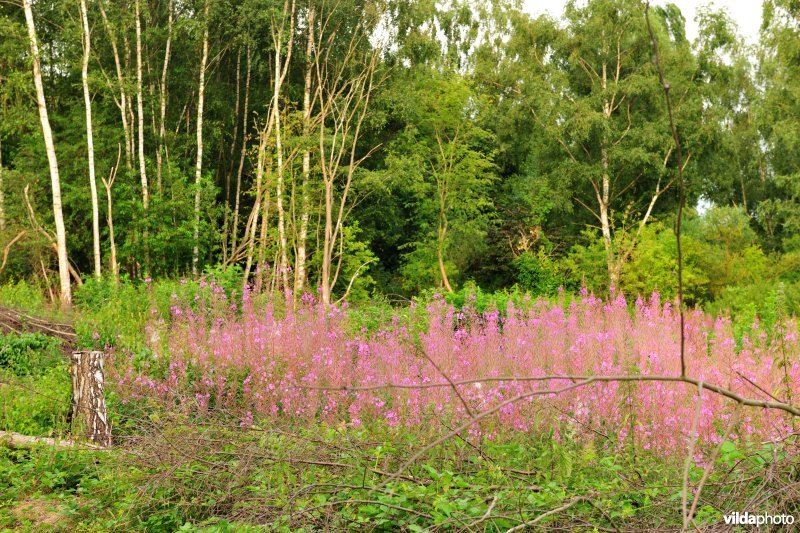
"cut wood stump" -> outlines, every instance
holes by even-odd
[[[108,419],[104,391],[103,353],[99,351],[74,351],[71,356],[70,372],[72,379],[73,390],[71,410],[71,420],[73,435],[84,431],[88,441],[99,446],[111,446],[111,427]]]

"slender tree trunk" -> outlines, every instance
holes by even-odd
[[[117,103],[120,110],[125,142],[125,146],[126,168],[132,169],[132,152],[131,154],[132,138],[131,127],[128,120],[128,112],[129,102],[125,88],[123,72],[115,34],[109,22],[104,6],[104,0],[98,2],[100,9],[104,24],[112,49],[120,95],[120,99]]]
[[[130,141],[130,152],[134,158],[135,157],[136,151],[136,134],[135,130],[136,124],[136,120],[133,107],[134,99],[135,98],[131,97],[127,99],[127,110],[126,110],[131,130]],[[124,49],[124,61],[123,68],[125,75],[125,79],[130,79],[132,75],[131,72],[131,60],[132,52],[127,33],[124,28],[122,34]],[[136,240],[136,236],[134,233],[134,240]],[[131,166],[128,170],[132,170]]]
[[[277,163],[276,203],[278,215],[279,255],[277,269],[285,291],[289,288],[288,277],[287,241],[285,227],[285,216],[283,200],[283,188],[284,182],[283,159],[281,136],[280,97],[281,85],[281,63],[280,52],[282,35],[279,31],[275,40],[275,64],[273,104],[273,110],[275,125],[275,135]]]
[[[159,141],[158,150],[156,155],[157,161],[157,186],[159,194],[163,192],[162,181],[162,172],[163,158],[162,153],[165,148],[165,121],[167,93],[167,79],[168,67],[171,55],[172,30],[173,26],[173,1],[169,0],[168,5],[168,19],[167,38],[165,48],[165,56],[162,70],[160,86],[160,112],[159,133],[158,131]]]
[[[256,235],[259,225],[259,217],[262,205],[262,196],[264,193],[264,174],[266,162],[266,149],[267,141],[271,134],[273,123],[272,119],[274,115],[270,112],[267,124],[259,133],[259,144],[257,152],[256,179],[256,199],[252,214],[252,222],[248,239],[248,247],[245,270],[243,277],[243,288],[248,285],[250,273],[252,268],[255,250],[256,239]],[[261,258],[256,258],[257,261]]]
[[[113,209],[111,189],[112,183],[103,180],[106,192],[107,202],[107,224],[109,232],[110,252],[110,265],[115,285],[117,284],[119,279],[119,271],[117,259],[117,254],[113,221]]]
[[[246,50],[246,76],[244,105],[242,123],[242,129],[243,139],[238,168],[237,172],[232,231],[232,242],[231,247],[232,253],[236,253],[239,219],[242,174],[246,156],[248,123],[250,79],[251,75],[251,48],[248,43]]]
[[[440,273],[443,285],[448,292],[452,293],[453,289],[449,281],[444,262],[444,251],[447,229],[448,231],[448,222],[446,214],[446,186],[440,187],[439,196],[440,203],[438,236],[437,243],[437,256]]]
[[[301,209],[300,226],[297,239],[297,251],[295,261],[295,276],[294,293],[296,298],[300,298],[303,294],[306,277],[306,248],[309,218],[309,199],[310,163],[311,153],[307,146],[303,152],[302,166]],[[313,49],[313,42],[315,18],[315,11],[312,6],[309,10],[307,20],[306,67],[304,83],[303,108],[303,126],[304,142],[307,142],[310,134],[312,64],[310,59]]]
[[[256,199],[253,208],[253,220],[248,238],[248,249],[244,274],[243,279],[243,287],[247,287],[253,262],[255,243],[258,226],[261,207],[262,189],[266,151],[266,138],[268,134],[266,131],[261,131],[257,156],[256,175]]]
[[[106,191],[107,205],[107,224],[109,232],[110,256],[110,266],[115,286],[119,281],[119,268],[117,258],[117,253],[114,230],[113,217],[113,207],[111,190],[118,170],[120,161],[121,149],[118,148],[118,153],[116,165],[111,169],[108,180],[102,179]]]
[[[136,42],[136,68],[137,90],[137,111],[138,155],[142,192],[142,199],[145,216],[149,206],[149,193],[144,151],[144,119],[143,96],[143,76],[141,27],[140,4],[140,0],[135,0],[135,20]]]
[[[150,267],[149,238],[147,227],[148,220],[149,200],[149,191],[144,151],[144,117],[143,94],[143,72],[141,26],[140,0],[135,0],[136,61],[137,97],[137,116],[138,150],[139,169],[142,191],[142,196],[143,216],[145,223],[145,228],[143,232],[143,244],[145,256],[145,273],[149,272]]]
[[[262,291],[263,283],[264,273],[268,265],[266,258],[266,250],[268,233],[269,213],[269,209],[271,201],[271,191],[268,183],[265,185],[264,199],[261,205],[262,211],[260,237],[259,242],[256,278],[255,289],[257,293]]]
[[[208,18],[209,14],[209,1],[205,0],[204,5],[204,21],[203,44],[201,63],[199,71],[198,92],[197,131],[197,151],[195,175],[194,226],[194,236],[193,234],[194,245],[192,259],[192,272],[195,277],[198,273],[199,251],[200,206],[201,200],[201,187],[203,144],[202,130],[203,126],[203,114],[205,87],[205,72],[208,54],[209,24]]]
[[[94,268],[95,277],[99,280],[101,276],[101,266],[98,199],[95,171],[91,100],[88,84],[88,66],[90,55],[91,36],[89,28],[86,1],[80,0],[79,4],[82,22],[83,51],[82,66],[82,80],[86,120],[87,144],[89,175],[92,209],[92,225]]]
[[[71,292],[69,268],[66,243],[66,233],[63,216],[60,181],[58,165],[47,109],[41,74],[38,43],[30,0],[22,0],[23,8],[27,25],[30,43],[33,74],[38,109],[50,172],[53,208],[56,231],[56,239],[59,270],[61,305],[68,308],[71,304]]]
[[[618,287],[619,278],[613,245],[611,230],[611,224],[609,212],[610,191],[609,162],[606,148],[601,148],[601,160],[603,168],[603,173],[601,187],[601,191],[598,196],[598,203],[602,235],[610,284],[613,287]]]
[[[238,134],[238,130],[240,114],[240,97],[241,75],[241,48],[237,51],[236,68],[236,93],[233,135],[230,150],[230,155],[231,165],[230,169],[226,169],[225,176],[225,197],[222,250],[223,254],[223,263],[227,263],[228,251],[228,244],[230,229],[230,218],[231,214],[230,203],[230,197],[231,175],[233,171],[233,162]]]
[[[621,266],[614,249],[611,228],[610,205],[611,197],[610,164],[606,140],[602,140],[601,145],[601,154],[602,176],[601,191],[597,191],[601,230],[605,251],[610,287],[619,288],[619,277]],[[613,101],[605,100],[602,111],[606,121],[610,122],[613,111]],[[608,65],[603,62],[601,83],[603,91],[608,91]]]
[[[322,277],[322,295],[323,303],[325,307],[329,306],[331,302],[331,265],[333,238],[333,218],[332,214],[333,206],[333,177],[325,178],[325,224],[323,244]]]

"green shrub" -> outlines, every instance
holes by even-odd
[[[48,367],[40,373],[19,377],[0,368],[0,378],[4,383],[0,388],[0,429],[30,435],[47,435],[66,431],[65,420],[70,407],[71,389],[71,382],[66,363]]]
[[[35,312],[44,309],[44,299],[42,291],[40,287],[24,280],[20,280],[15,283],[12,282],[0,285],[0,305],[24,309],[29,312]]]
[[[59,360],[59,341],[55,338],[36,333],[25,333],[21,334],[0,335],[0,369],[6,369],[15,375],[21,376],[39,373],[57,364]]]
[[[514,261],[517,272],[517,281],[522,289],[534,295],[541,295],[552,296],[556,294],[559,288],[564,288],[568,286],[573,289],[579,287],[572,287],[576,283],[571,283],[560,270],[557,262],[540,250],[537,255],[530,252],[524,252]]]

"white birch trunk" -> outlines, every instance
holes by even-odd
[[[192,273],[195,277],[198,273],[199,253],[199,238],[200,216],[202,166],[203,148],[203,139],[202,135],[205,80],[205,72],[208,54],[209,24],[208,18],[209,14],[209,5],[208,0],[204,1],[204,24],[202,58],[199,71],[198,92],[197,131],[197,152],[195,174],[194,225],[194,233],[193,237],[194,243],[192,259]]]
[[[86,1],[80,0],[79,4],[82,24],[83,49],[82,68],[82,80],[86,120],[87,142],[88,161],[92,211],[92,225],[94,268],[95,277],[99,280],[102,274],[101,266],[98,196],[95,169],[92,121],[91,98],[88,85],[88,66],[90,55],[91,37],[89,28]]]
[[[47,111],[42,79],[38,44],[30,0],[23,0],[22,3],[29,35],[34,83],[36,91],[36,99],[48,161],[51,180],[52,198],[55,224],[56,228],[56,238],[59,272],[61,305],[67,307],[71,305],[71,294],[70,277],[66,243],[66,233],[63,216],[60,181],[58,165],[53,138]]]
[[[136,68],[137,90],[137,110],[138,142],[138,151],[139,169],[141,181],[143,207],[146,215],[149,205],[149,194],[144,152],[144,115],[143,100],[142,67],[142,46],[141,33],[140,0],[135,0],[135,20],[136,42]]]
[[[110,252],[110,266],[115,286],[119,281],[119,269],[117,259],[117,253],[114,230],[113,217],[113,207],[111,190],[116,176],[120,161],[121,150],[118,150],[118,155],[116,165],[111,169],[108,181],[103,177],[103,183],[106,191],[107,205],[107,224],[109,232]]]
[[[166,89],[168,68],[171,55],[171,48],[173,21],[173,1],[170,0],[168,4],[168,19],[167,38],[165,48],[165,56],[162,70],[160,88],[160,106],[159,141],[157,155],[157,184],[158,192],[162,194],[162,171],[163,159],[162,152],[164,151],[165,139],[165,116],[166,110],[167,88]]]
[[[296,299],[301,297],[304,289],[306,276],[306,247],[309,218],[309,195],[308,188],[310,177],[310,165],[311,151],[306,147],[303,152],[302,167],[301,206],[300,226],[297,239],[297,254],[295,260],[295,280],[294,291]],[[310,7],[307,19],[307,33],[306,56],[307,63],[304,82],[303,109],[303,132],[306,143],[310,133],[311,105],[311,91],[312,69],[311,56],[313,48],[313,43],[315,16],[315,9]]]
[[[104,24],[112,49],[120,95],[120,99],[116,102],[120,110],[125,142],[126,168],[132,169],[132,155],[131,151],[132,139],[132,135],[127,113],[129,105],[127,94],[125,87],[121,61],[117,45],[116,37],[110,24],[102,0],[98,2],[100,9]]]
[[[70,371],[72,379],[73,390],[71,419],[73,426],[79,426],[86,434],[87,439],[93,444],[105,447],[111,445],[111,426],[108,418],[104,390],[104,374],[103,363],[104,353],[97,351],[72,352]]]
[[[283,200],[283,188],[284,183],[283,160],[281,133],[280,103],[279,99],[281,88],[281,64],[280,51],[282,35],[280,31],[275,40],[275,64],[273,104],[273,111],[275,126],[277,165],[276,204],[278,213],[279,257],[277,268],[280,279],[283,283],[283,288],[288,290],[288,275],[287,242],[285,226],[285,216]]]

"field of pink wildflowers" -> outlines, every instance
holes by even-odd
[[[169,320],[155,320],[147,327],[153,356],[145,361],[118,354],[111,374],[125,402],[143,397],[159,398],[196,416],[220,408],[235,413],[243,425],[278,423],[384,426],[427,433],[441,431],[522,393],[561,388],[575,381],[568,378],[523,381],[519,378],[561,375],[679,375],[679,317],[673,304],[661,301],[658,294],[630,303],[621,296],[607,300],[583,293],[571,301],[528,300],[503,310],[479,313],[469,306],[457,310],[438,297],[423,307],[414,303],[377,331],[353,331],[347,305],[326,309],[307,295],[298,309],[256,303],[247,295],[233,304],[222,290],[213,290],[210,298],[193,307],[174,305]],[[675,382],[601,382],[556,395],[535,396],[508,405],[472,426],[470,434],[499,439],[510,432],[551,432],[555,439],[595,439],[608,449],[632,446],[667,454],[685,452],[698,403],[697,387]],[[752,398],[790,401],[800,393],[800,346],[793,322],[769,333],[756,325],[737,342],[730,321],[693,310],[685,315],[687,375]],[[787,413],[745,407],[733,438],[764,441],[782,439],[794,430]],[[705,390],[701,396],[697,429],[700,444],[719,443],[735,403]]]

